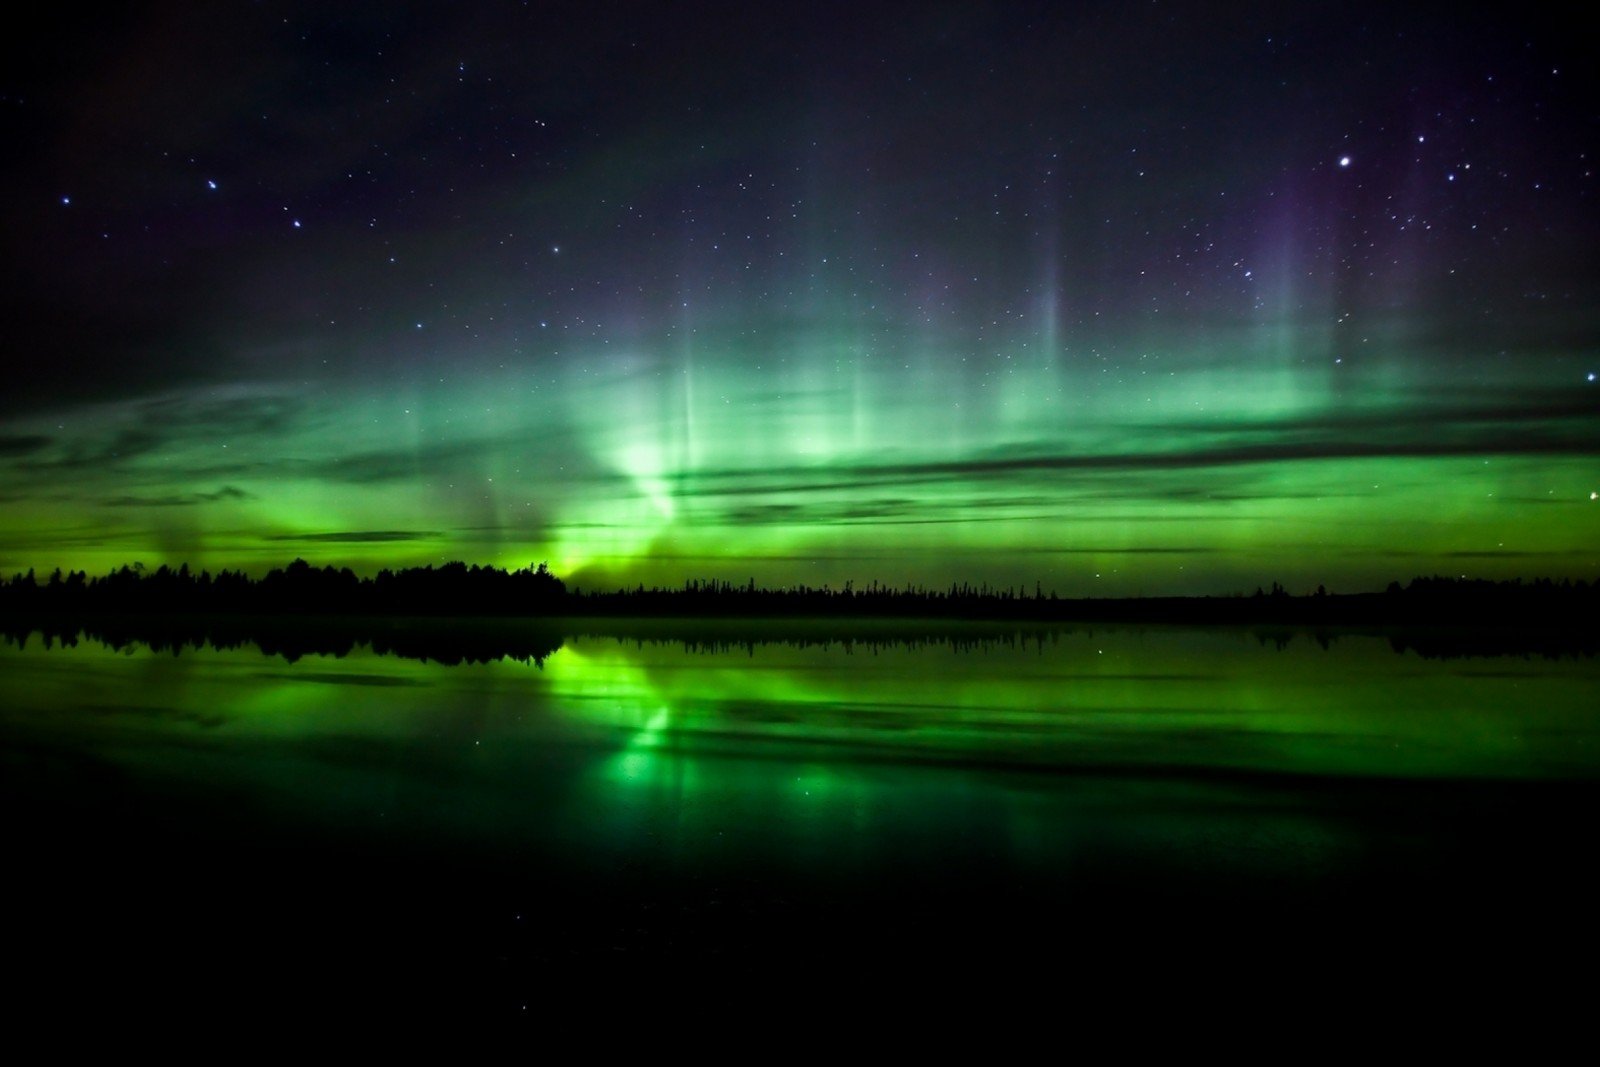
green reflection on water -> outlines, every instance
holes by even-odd
[[[767,856],[795,865],[859,863],[893,850],[926,857],[950,848],[1049,863],[1081,845],[1168,851],[1176,862],[1285,863],[1313,869],[1349,846],[1349,826],[1281,797],[1287,781],[1592,779],[1597,769],[1596,661],[1511,658],[1441,661],[1396,654],[1377,636],[1345,636],[1325,647],[1302,637],[1281,648],[1241,631],[1131,628],[1023,633],[984,643],[753,644],[733,651],[696,651],[679,642],[575,635],[540,668],[508,661],[450,668],[366,652],[288,663],[247,650],[159,654],[94,645],[0,650],[5,762],[11,772],[83,787],[186,792],[279,817],[367,832],[561,849],[600,865],[643,853],[665,863],[739,863]]]
[[[1433,662],[1393,653],[1380,638],[1350,636],[1322,648],[1303,637],[1279,650],[1244,632],[1144,629],[1044,633],[1036,641],[998,642],[972,648],[757,645],[746,653],[700,654],[669,643],[633,643],[600,637],[571,638],[547,667],[553,702],[593,722],[608,722],[627,734],[633,762],[671,741],[670,751],[791,750],[823,763],[857,760],[956,761],[1038,768],[1141,770],[1177,768],[1331,775],[1514,777],[1586,774],[1595,770],[1593,701],[1600,676],[1593,662],[1518,659]]]
[[[1595,659],[1425,659],[1367,635],[1277,645],[1240,631],[1139,628],[1026,632],[971,626],[970,642],[956,626],[942,643],[758,644],[722,651],[578,632],[539,667],[510,660],[452,667],[357,651],[290,662],[249,650],[182,652],[0,645],[0,797],[10,815],[16,937],[28,970],[168,955],[227,990],[263,981],[270,992],[332,977],[326,995],[476,1004],[484,995],[516,1011],[546,979],[611,978],[651,961],[682,973],[838,973],[840,967],[987,976],[1043,958],[1137,964],[1215,941],[1227,959],[1301,957],[1298,973],[1327,976],[1328,961],[1427,943],[1443,962],[1583,930],[1594,886],[1587,855],[1600,732]]]

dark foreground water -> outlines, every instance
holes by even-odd
[[[1540,991],[1574,962],[1593,969],[1597,880],[1591,869],[1600,781],[1600,660],[1515,655],[1433,658],[1380,635],[1264,636],[1237,630],[938,627],[905,642],[883,623],[838,641],[829,626],[698,625],[692,641],[657,622],[633,625],[629,637],[569,631],[544,661],[445,665],[369,651],[286,660],[253,647],[154,652],[144,646],[0,644],[0,796],[5,803],[5,945],[13,1011],[196,1010],[518,1017],[546,1012],[563,996],[695,997],[710,988],[796,982],[938,983],[954,989],[1023,980],[1053,994],[1095,988],[1283,989]]]

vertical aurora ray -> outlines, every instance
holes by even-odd
[[[1589,498],[1595,421],[1554,387],[1433,388],[1399,356],[1364,371],[1360,394],[1342,392],[1326,370],[1277,352],[1318,343],[1270,326],[1208,346],[1170,338],[1127,371],[1065,353],[1056,361],[1027,356],[973,379],[913,347],[865,354],[853,331],[816,336],[774,375],[735,345],[704,344],[698,372],[647,355],[607,357],[560,374],[555,387],[530,391],[508,373],[431,391],[425,400],[360,388],[309,401],[264,391],[236,401],[283,412],[214,441],[210,435],[237,407],[182,393],[153,404],[111,405],[76,434],[11,467],[11,490],[24,498],[0,519],[3,566],[104,567],[127,561],[259,566],[294,555],[373,565],[464,558],[518,566],[542,557],[585,583],[675,582],[701,573],[779,582],[984,580],[1085,592],[1225,591],[1272,580],[1363,587],[1421,571],[1592,574],[1600,513]]]
[[[1420,573],[1600,578],[1600,365],[1596,365],[1592,102],[1566,36],[1373,9],[1365,21],[1312,14],[1291,29],[1179,9],[1161,29],[1127,11],[1094,28],[1066,10],[1036,23],[1007,8],[971,13],[955,35],[931,13],[861,14],[857,34],[788,14],[732,51],[669,20],[649,36],[672,60],[620,61],[643,45],[586,25],[540,34],[497,14],[490,34],[441,13],[367,28],[417,48],[367,47],[362,30],[274,34],[228,15],[194,25],[207,56],[272,56],[251,86],[196,84],[190,55],[168,55],[169,94],[61,38],[41,37],[17,84],[48,105],[2,169],[15,366],[0,401],[0,570],[105,569],[132,561],[260,570],[298,556],[365,569],[458,559],[518,567],[543,559],[580,585],[677,584],[691,575],[765,582],[1043,585],[1071,595],[1373,588]],[[455,41],[445,80],[408,64]],[[264,115],[259,133],[237,139],[238,115]],[[544,70],[566,70],[571,90],[551,93]],[[401,104],[393,85],[434,86]]]

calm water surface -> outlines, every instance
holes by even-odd
[[[37,975],[42,1005],[91,993],[125,1000],[170,995],[229,1001],[314,989],[351,1007],[518,1014],[552,981],[626,973],[753,975],[859,967],[971,976],[1046,958],[1177,963],[1202,953],[1331,975],[1380,953],[1479,978],[1595,946],[1588,860],[1600,767],[1600,661],[1516,656],[1429,658],[1373,635],[1265,637],[1238,630],[945,628],[906,640],[867,626],[849,640],[754,625],[685,637],[659,623],[567,634],[544,660],[450,665],[370,652],[286,659],[252,647],[155,652],[140,644],[0,644],[0,762],[12,831],[10,942]]]

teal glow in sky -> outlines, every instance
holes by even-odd
[[[20,360],[0,413],[0,569],[107,568],[134,560],[262,569],[297,556],[363,568],[464,559],[519,567],[540,560],[583,587],[713,576],[770,583],[987,581],[1093,594],[1373,588],[1415,574],[1600,576],[1600,344],[1596,343],[1593,78],[1560,34],[1506,17],[1436,26],[1382,9],[1329,13],[1082,10],[911,7],[851,23],[754,13],[714,25],[647,10],[567,25],[547,15],[331,15],[292,3],[269,11],[129,14],[88,31],[65,23],[17,56],[3,114],[15,151],[3,166],[9,348]]]

